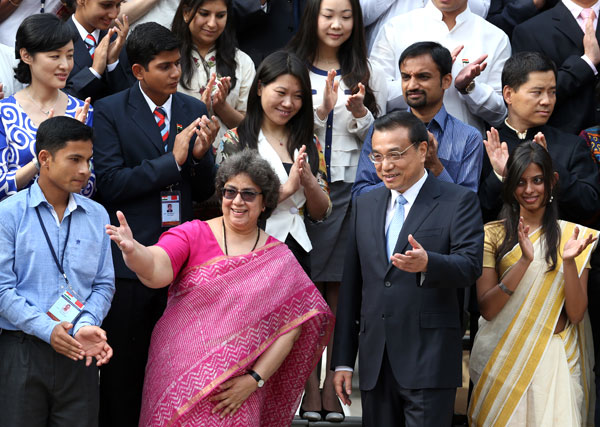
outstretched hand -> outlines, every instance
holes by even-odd
[[[574,230],[573,234],[570,238],[565,244],[563,250],[563,260],[572,260],[581,254],[589,245],[597,240],[597,237],[593,237],[591,233],[586,237],[580,240],[578,238],[580,232],[579,227],[576,226]]]
[[[523,217],[520,217],[518,227],[518,242],[522,253],[522,257],[529,262],[533,261],[534,255],[534,250],[533,245],[529,237],[530,226],[524,224],[524,220]]]
[[[404,254],[398,253],[391,255],[391,260],[394,266],[401,270],[412,273],[425,272],[427,271],[428,257],[426,250],[417,242],[411,234],[409,234],[408,239],[409,244],[412,246],[413,250],[409,250]]]
[[[473,62],[465,66],[458,74],[454,80],[454,84],[456,89],[460,91],[465,89],[470,83],[484,71],[487,66],[487,62],[484,62],[488,55],[484,54],[477,59]]]
[[[111,240],[115,242],[121,251],[125,254],[130,253],[134,251],[134,247],[135,241],[133,237],[132,232],[122,211],[117,211],[116,214],[119,221],[119,227],[109,224],[105,225],[106,232],[109,236]]]

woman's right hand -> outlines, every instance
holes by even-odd
[[[288,179],[285,183],[281,185],[280,197],[279,200],[280,202],[286,199],[296,192],[300,188],[301,182],[301,175],[305,162],[306,152],[306,146],[303,145],[300,149],[296,158],[292,166],[289,174]]]
[[[117,211],[116,214],[119,221],[119,227],[109,224],[106,225],[106,232],[109,236],[111,240],[115,242],[119,248],[124,254],[128,254],[134,251],[134,243],[135,241],[133,237],[132,232],[128,224],[124,215],[121,211]]]
[[[321,120],[325,120],[329,114],[335,106],[337,102],[338,94],[339,80],[335,82],[336,71],[332,69],[328,73],[323,94],[323,101],[321,105],[317,108],[317,114]]]
[[[529,231],[529,226],[524,224],[524,220],[523,217],[520,217],[518,227],[518,240],[520,248],[522,253],[522,257],[529,263],[533,261],[534,255],[534,250],[533,245],[528,235]]]

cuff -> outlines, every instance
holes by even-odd
[[[500,182],[504,182],[504,177],[500,175],[494,170],[493,171],[494,174]]]
[[[319,116],[317,112],[318,107],[317,105],[314,109],[314,120],[315,130],[317,129],[324,128],[326,124],[328,116],[326,116],[326,118],[322,120]]]
[[[598,75],[598,71],[596,67],[590,59],[585,55],[584,54],[581,58],[589,65],[592,70],[594,74],[594,75]]]
[[[89,67],[90,72],[98,79],[101,79],[101,75],[94,69],[91,67]]]
[[[173,161],[174,161],[177,168],[180,173],[182,169],[182,168],[177,162],[174,157],[174,154],[173,156]],[[172,154],[172,153],[173,152],[169,153]]]
[[[116,67],[119,63],[119,60],[116,61],[116,62],[107,65],[107,70],[108,72],[112,72]]]
[[[340,366],[336,366],[335,371],[335,372],[344,371],[353,372],[353,368],[352,368],[348,366],[342,365]]]

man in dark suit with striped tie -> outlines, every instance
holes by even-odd
[[[192,201],[202,201],[214,193],[214,159],[210,148],[219,127],[207,118],[206,105],[195,98],[176,92],[181,72],[179,42],[170,31],[156,23],[146,23],[138,26],[132,31],[127,43],[127,51],[132,64],[132,71],[138,81],[129,89],[98,101],[95,106],[94,128],[96,135],[94,155],[97,177],[98,199],[106,208],[113,224],[117,224],[116,211],[120,210],[126,215],[129,225],[140,243],[151,246],[169,226],[192,219]],[[112,245],[116,280],[116,291],[111,310],[103,325],[111,339],[115,355],[110,368],[101,371],[101,385],[100,422],[102,426],[137,425],[138,421],[145,368],[151,333],[166,304],[166,288],[155,290],[144,287],[132,271],[127,268],[117,247]],[[177,219],[168,211],[167,203],[179,214]]]

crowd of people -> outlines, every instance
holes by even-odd
[[[595,252],[600,226],[600,98],[598,94],[600,1],[592,0],[65,0],[0,0],[0,424],[10,426],[286,426],[298,411],[303,420],[341,422],[350,399],[357,356],[364,426],[451,426],[457,387],[462,383],[463,335],[471,329],[469,425],[600,426],[600,367],[600,254]]]

